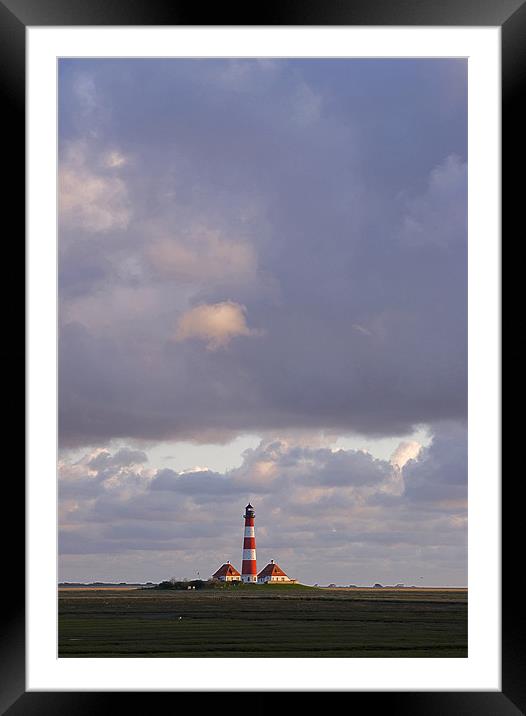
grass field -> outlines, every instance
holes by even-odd
[[[260,586],[249,585],[234,590],[170,591],[144,590],[64,590],[59,592],[59,657],[467,657],[467,590],[411,589],[396,590],[376,589],[329,590],[304,587],[298,585]]]

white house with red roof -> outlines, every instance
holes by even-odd
[[[241,574],[229,561],[224,564],[212,575],[212,579],[228,582],[231,581],[241,581]]]
[[[257,584],[276,583],[295,583],[297,580],[290,579],[282,569],[272,559],[258,575]]]

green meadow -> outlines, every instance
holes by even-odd
[[[172,591],[149,589],[125,590],[59,590],[58,657],[467,657],[467,590],[413,589],[325,589],[292,585],[260,586],[246,585],[235,589]]]

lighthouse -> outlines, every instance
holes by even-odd
[[[254,509],[250,503],[246,507],[244,517],[245,522],[243,548],[242,565],[242,572],[241,577],[243,582],[248,583],[257,583],[256,550],[255,529],[254,524],[255,514]]]

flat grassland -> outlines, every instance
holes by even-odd
[[[58,656],[63,657],[467,657],[467,589],[328,589],[288,585],[264,586],[244,585],[235,589],[174,591],[147,589],[125,590],[59,590]]]

